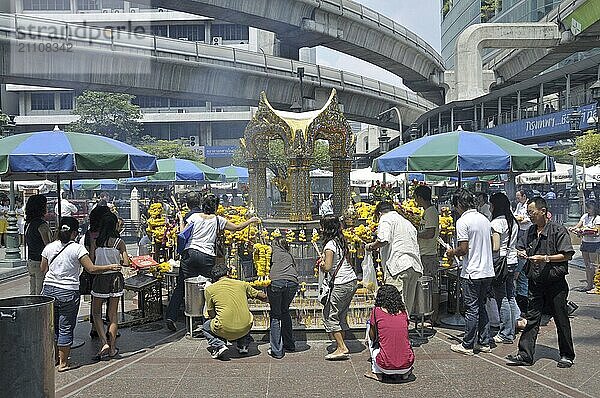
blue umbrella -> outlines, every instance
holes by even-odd
[[[220,182],[224,181],[225,177],[222,173],[202,163],[185,159],[169,158],[157,160],[158,172],[152,176],[139,178],[129,178],[122,181],[131,184],[186,184],[199,182],[201,183]]]
[[[247,168],[230,165],[225,167],[217,168],[218,171],[222,173],[226,176],[226,181],[231,182],[248,183],[248,179],[249,177]]]
[[[118,181],[114,179],[101,179],[97,180],[89,179],[84,180],[78,180],[72,181],[72,186],[74,190],[118,190]],[[66,182],[62,185],[64,190],[71,190],[71,184]]]
[[[530,171],[546,171],[553,168],[552,160],[546,155],[525,146],[498,136],[480,133],[458,130],[458,131],[428,136],[407,143],[379,157],[373,161],[373,170],[377,172],[403,173],[409,172],[456,176],[480,175]]]

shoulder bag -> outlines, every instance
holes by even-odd
[[[218,216],[215,215],[216,222],[217,224],[215,241],[214,245],[214,249],[216,258],[216,262],[224,263],[226,250],[225,245],[225,238],[224,233],[225,225],[223,225],[223,228],[220,228]]]
[[[492,283],[495,286],[500,286],[505,283],[508,276],[509,272],[507,261],[508,251],[510,248],[510,243],[512,236],[512,227],[514,226],[514,222],[513,225],[509,226],[508,232],[507,255],[499,257],[498,259],[494,260],[494,264],[493,262],[495,276]]]
[[[378,330],[377,325],[376,312],[376,308],[378,307],[374,307],[373,311],[374,323],[370,326],[374,331],[375,337],[371,342],[371,348],[376,349],[380,348],[380,342]]]
[[[318,299],[321,304],[325,306],[330,300],[331,295],[334,285],[335,278],[337,275],[343,264],[343,262],[346,258],[345,255],[342,255],[335,271],[334,274],[329,277],[329,273],[325,274],[319,288],[319,292]]]

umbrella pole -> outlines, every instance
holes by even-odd
[[[56,178],[57,182],[57,210],[58,210],[56,215],[57,223],[56,228],[58,232],[60,224],[62,211],[61,200],[61,185],[60,187],[61,181],[60,176],[58,173]]]

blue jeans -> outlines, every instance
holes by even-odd
[[[171,296],[166,312],[166,319],[176,321],[178,312],[179,309],[184,300],[184,293],[185,279],[201,275],[207,278],[211,278],[211,272],[215,262],[215,257],[194,249],[187,249],[182,255],[180,265],[181,265],[177,279],[177,284]]]
[[[465,308],[465,334],[463,338],[463,346],[468,349],[473,349],[476,342],[482,346],[489,346],[489,330],[490,328],[488,315],[485,307],[487,299],[487,295],[493,278],[471,279],[461,278]]]
[[[226,345],[226,340],[215,334],[211,329],[211,319],[209,319],[204,322],[202,330],[203,333],[208,342],[209,346],[214,350]],[[250,342],[250,335],[248,334],[239,339],[235,340],[238,348],[247,347]]]
[[[514,271],[510,271],[505,282],[505,283],[499,286],[494,286],[493,293],[498,307],[500,318],[500,329],[498,333],[498,336],[507,341],[513,341],[515,337],[515,329],[517,320],[519,317],[521,312],[516,302],[514,290],[515,290],[514,279]]]
[[[287,280],[273,280],[267,290],[270,307],[270,344],[272,356],[280,358],[284,356],[284,348],[290,350],[295,350],[295,342],[293,336],[291,314],[290,316],[289,307],[298,289],[298,283]]]
[[[54,298],[54,328],[55,340],[58,346],[72,346],[74,330],[75,329],[80,302],[80,295],[79,290],[69,290],[49,285],[43,285],[42,295]]]

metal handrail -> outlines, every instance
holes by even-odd
[[[107,38],[104,34],[110,30],[37,17],[12,14],[0,14],[0,30],[8,34],[14,33],[16,39],[27,36],[52,40],[67,40],[72,43],[78,42],[93,45],[104,46],[112,51],[123,49],[149,51],[154,57],[180,57],[197,62],[218,61],[231,63],[235,67],[248,67],[253,70],[264,69],[264,73],[295,77],[297,66],[303,66],[305,70],[305,80],[321,86],[326,82],[343,90],[349,86],[359,91],[389,98],[395,101],[405,101],[409,105],[426,110],[434,109],[436,105],[414,93],[359,75],[327,67],[287,59],[229,47],[208,45],[201,43],[123,31],[113,31]],[[56,31],[51,31],[52,24],[56,24]],[[45,27],[44,31],[35,30],[41,26]],[[350,83],[345,77],[352,78]],[[23,22],[30,24],[23,27]],[[385,86],[393,87],[388,90]]]

